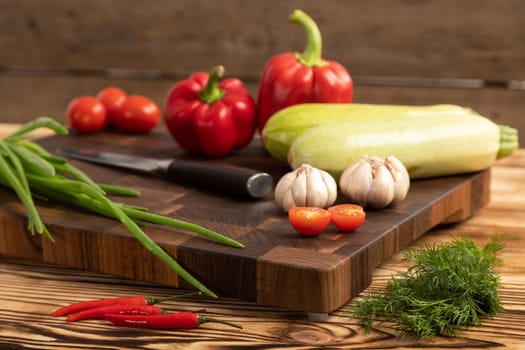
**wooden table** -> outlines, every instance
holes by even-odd
[[[511,157],[497,162],[492,170],[491,202],[470,219],[460,224],[436,228],[418,240],[410,248],[443,241],[448,241],[454,236],[468,236],[482,246],[495,234],[507,233],[512,235],[500,255],[505,265],[497,269],[501,275],[501,296],[504,308],[494,319],[484,319],[482,325],[465,331],[462,338],[440,337],[431,343],[410,338],[399,339],[395,330],[388,325],[379,326],[370,334],[365,334],[360,324],[341,308],[323,318],[314,319],[313,315],[229,299],[211,300],[205,297],[194,296],[162,304],[168,310],[191,310],[206,309],[208,315],[241,324],[244,328],[240,330],[209,323],[195,330],[161,331],[114,327],[103,321],[94,320],[67,324],[63,318],[54,318],[48,314],[58,307],[73,302],[95,298],[142,294],[153,296],[165,296],[185,292],[150,284],[131,281],[98,274],[53,266],[12,258],[0,257],[0,348],[76,349],[80,348],[99,349],[190,349],[280,348],[307,349],[311,348],[352,349],[422,348],[429,349],[453,348],[474,349],[525,349],[525,224],[525,150],[521,149]],[[397,254],[379,267],[374,273],[371,288],[383,287],[392,274],[407,269],[401,258],[401,254]],[[0,138],[11,126],[0,125]]]

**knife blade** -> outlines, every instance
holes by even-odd
[[[151,175],[160,176],[175,182],[234,196],[257,199],[266,196],[273,188],[273,179],[270,174],[246,167],[224,164],[214,164],[198,161],[193,161],[174,159],[160,159],[148,158],[131,155],[87,149],[82,150],[65,148],[58,148],[57,153],[65,157],[112,167],[130,170]]]

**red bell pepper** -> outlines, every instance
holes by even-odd
[[[164,116],[166,125],[173,139],[185,150],[192,153],[202,153],[210,157],[221,157],[225,156],[235,149],[244,147],[252,140],[257,124],[257,114],[255,102],[241,81],[235,78],[225,79],[219,82],[225,72],[223,66],[217,66],[210,73],[200,72],[192,74],[188,79],[177,82],[170,90],[165,101]]]
[[[292,23],[300,24],[306,31],[307,37],[307,46],[303,53],[286,52],[272,57],[265,65],[260,82],[258,97],[258,104],[259,132],[263,129],[268,119],[279,110],[295,104],[312,102],[348,103],[352,102],[353,82],[348,72],[344,66],[334,61],[322,59],[322,38],[318,27],[314,20],[301,10],[295,10],[289,18]]]

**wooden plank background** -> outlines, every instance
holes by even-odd
[[[324,58],[338,60],[347,67],[355,81],[355,102],[413,104],[455,103],[473,108],[500,123],[510,124],[525,132],[525,119],[520,116],[525,108],[525,4],[522,0],[370,0],[328,0],[322,1],[290,0],[247,1],[243,0],[158,0],[154,2],[135,0],[91,0],[77,1],[55,0],[0,0],[0,122],[22,122],[44,114],[65,121],[64,110],[70,100],[79,94],[94,94],[101,88],[110,84],[118,85],[132,92],[147,95],[161,104],[171,84],[197,70],[209,70],[213,65],[224,64],[227,75],[242,78],[255,98],[260,74],[266,61],[273,55],[286,51],[303,51],[306,38],[302,29],[289,23],[288,16],[296,8],[302,8],[317,21],[324,39]]]

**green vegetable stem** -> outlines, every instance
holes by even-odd
[[[34,202],[34,198],[53,200],[87,210],[94,213],[118,220],[144,247],[198,290],[212,297],[218,296],[210,290],[189,273],[143,231],[140,226],[149,223],[172,227],[196,233],[220,243],[237,248],[244,248],[243,244],[216,232],[195,224],[152,213],[145,208],[128,205],[111,200],[107,195],[138,196],[139,192],[133,189],[113,185],[97,183],[86,174],[68,162],[65,158],[54,156],[37,144],[28,140],[30,132],[38,128],[48,128],[60,134],[66,134],[68,130],[50,117],[40,117],[26,124],[10,135],[0,140],[0,184],[14,191],[27,211],[28,219],[28,230],[33,234],[37,233],[46,235],[49,240],[54,241],[53,237],[41,219]]]

